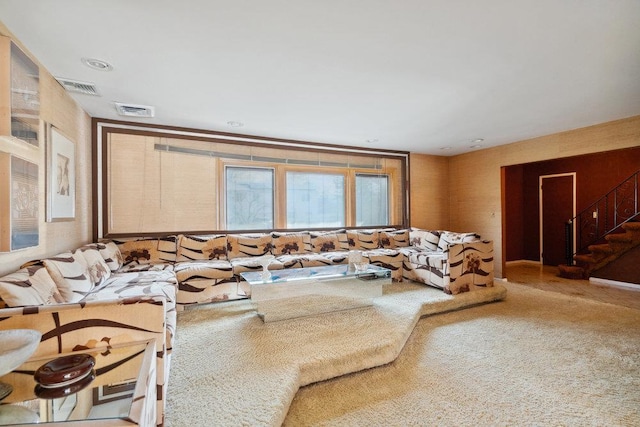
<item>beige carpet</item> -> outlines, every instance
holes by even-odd
[[[167,426],[281,426],[299,387],[391,362],[397,358],[421,316],[457,309],[504,298],[506,291],[501,285],[481,291],[450,296],[432,288],[412,283],[400,283],[385,287],[384,295],[375,299],[374,306],[298,319],[287,320],[265,324],[257,316],[250,301],[239,301],[193,307],[179,314],[168,391],[166,422]]]
[[[424,318],[419,322],[398,359],[388,365],[302,388],[293,401],[285,421],[286,426],[640,426],[640,311],[506,283],[508,294],[504,302]]]

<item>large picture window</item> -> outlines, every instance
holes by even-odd
[[[381,175],[356,174],[356,226],[377,226],[389,224],[389,180],[387,176]]]
[[[340,174],[307,173],[303,172],[286,172],[286,196],[287,228],[308,228],[341,227],[345,226],[345,176]]]
[[[96,238],[136,236],[141,234],[160,235],[184,233],[203,234],[231,231],[250,231],[261,232],[273,230],[333,229],[342,227],[401,226],[408,224],[405,182],[408,157],[392,152],[345,149],[308,144],[230,137],[163,129],[145,132],[146,127],[130,124],[108,123],[99,133],[96,144],[100,173],[96,178],[97,224]]]
[[[227,230],[243,230],[266,229],[274,228],[274,170],[263,168],[237,167],[225,167],[226,220]]]

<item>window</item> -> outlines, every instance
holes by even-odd
[[[226,224],[228,230],[238,230],[269,229],[274,228],[274,170],[267,168],[237,167],[225,167],[226,207]]]
[[[188,233],[206,234],[245,231],[263,232],[272,230],[301,229],[331,229],[349,227],[399,226],[407,223],[406,167],[408,157],[398,152],[344,150],[311,145],[307,148],[299,144],[260,140],[250,141],[197,134],[187,132],[167,134],[161,129],[134,132],[117,124],[96,128],[97,141],[96,152],[102,155],[98,162],[101,171],[96,179],[97,211],[95,220],[97,238]]]
[[[385,175],[376,175],[356,174],[356,226],[377,226],[389,224],[389,203],[388,182],[389,178]]]
[[[331,174],[296,172],[286,172],[286,196],[287,228],[328,227],[340,227],[345,225],[345,176],[341,174]]]

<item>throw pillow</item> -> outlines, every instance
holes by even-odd
[[[44,264],[55,283],[60,293],[66,302],[78,302],[91,291],[93,287],[93,283],[89,275],[87,262],[80,251],[75,251],[73,254],[68,252],[60,254],[54,257],[43,260]]]
[[[82,254],[87,264],[87,271],[94,287],[102,285],[111,275],[111,270],[98,250],[87,245],[86,245],[78,249]]]
[[[272,248],[273,254],[277,256],[282,255],[286,255],[307,253],[311,245],[309,232],[284,233],[278,232],[274,232],[271,234],[272,238]]]
[[[36,265],[21,269],[6,276],[0,278],[0,297],[9,307],[13,307],[33,305],[47,305],[65,302],[52,278],[44,266]]]
[[[90,247],[96,249],[100,254],[109,268],[113,272],[119,270],[123,264],[123,259],[120,251],[117,245],[112,241],[103,241],[105,242],[92,243],[85,246]]]
[[[409,230],[404,229],[404,230],[385,231],[381,231],[379,237],[381,247],[390,249],[409,246]]]
[[[177,251],[177,236],[168,236],[160,238],[150,238],[130,240],[114,241],[118,246],[122,255],[123,261],[123,265],[136,264],[134,265],[157,264],[171,264],[175,262]]]
[[[315,253],[340,251],[342,249],[339,238],[337,233],[333,232],[329,232],[325,233],[321,232],[310,232],[310,239],[313,253]]]
[[[348,230],[347,235],[349,243],[349,249],[362,250],[370,250],[379,248],[379,234],[378,230]]]
[[[442,231],[441,233],[440,240],[438,244],[438,248],[443,251],[448,251],[449,247],[449,244],[460,243],[471,242],[478,239],[478,235],[474,233],[459,233]]]
[[[260,234],[250,234],[228,235],[227,238],[227,255],[229,259],[244,257],[261,256],[270,253],[272,245],[272,239],[271,235],[258,233]]]
[[[425,230],[417,228],[412,227],[409,234],[411,246],[430,251],[438,251],[438,244],[440,240],[440,232],[435,230]]]
[[[182,235],[179,241],[177,259],[178,262],[197,260],[209,260],[213,259],[220,260],[227,260],[227,239],[226,235]]]

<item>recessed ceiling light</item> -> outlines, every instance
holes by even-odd
[[[473,140],[470,142],[477,144],[482,142],[485,140],[482,138],[478,138]]]
[[[449,150],[453,148],[449,146],[444,146],[446,147],[440,147],[440,150]]]
[[[93,69],[103,71],[109,71],[113,70],[113,66],[107,62],[102,60],[90,58],[81,58],[81,62],[87,66]]]
[[[479,144],[473,144],[475,145],[471,145],[470,148],[474,149],[476,148],[480,148],[483,146]]]
[[[377,139],[373,138],[371,139],[366,139],[365,142],[368,143],[374,143],[380,141]]]
[[[241,122],[235,121],[228,121],[227,124],[228,125],[232,127],[241,127],[245,125]]]

